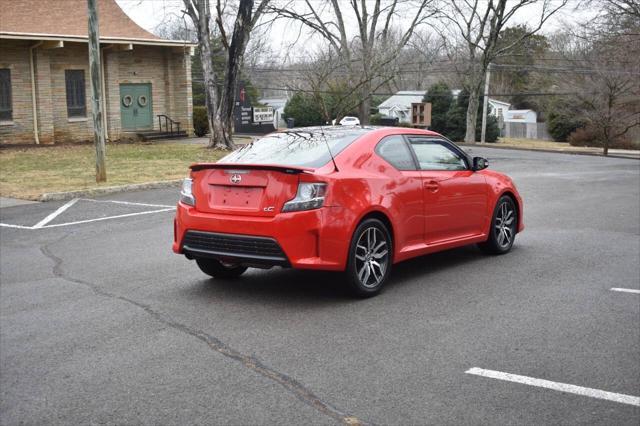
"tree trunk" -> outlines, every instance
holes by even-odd
[[[479,85],[469,92],[469,103],[466,115],[466,126],[465,143],[474,144],[476,141],[476,125],[479,102]]]
[[[239,80],[240,69],[242,65],[246,46],[249,40],[252,27],[252,12],[254,4],[254,0],[241,0],[238,5],[238,9],[231,41],[228,48],[228,57],[225,78],[220,103],[218,118],[215,124],[216,129],[215,134],[215,146],[224,149],[235,149],[235,145],[232,138],[233,120],[233,115],[235,104],[235,98]]]
[[[203,78],[204,82],[205,102],[210,133],[209,140],[207,148],[216,148],[215,142],[216,140],[215,136],[217,108],[217,97],[215,81],[215,77],[212,70],[210,42],[206,36],[206,40],[200,43],[200,57],[202,65]]]
[[[608,130],[609,130],[606,125],[603,132],[604,139],[603,137],[603,154],[604,156],[608,156],[610,138],[610,134]]]
[[[233,115],[235,103],[235,96],[238,83],[238,76],[239,66],[234,65],[239,59],[233,55],[232,49],[230,47],[229,56],[229,61],[220,102],[219,112],[216,123],[215,142],[216,146],[222,149],[235,149],[235,145],[232,138],[233,120]]]
[[[197,28],[197,32],[199,45],[199,51],[202,68],[205,96],[205,104],[207,111],[207,115],[210,132],[208,147],[215,148],[215,136],[217,108],[218,101],[217,97],[215,77],[215,73],[213,69],[211,47],[209,24],[209,6],[208,1],[204,1],[196,2],[197,12],[191,8],[189,3],[185,2],[185,5],[188,6],[189,14]]]
[[[359,110],[360,120],[361,125],[366,125],[370,124],[370,111],[371,99],[369,89],[370,91],[370,87],[366,88],[368,89],[363,90],[362,96],[363,96],[362,100],[359,106]]]
[[[216,149],[227,150],[231,150],[235,149],[235,145],[232,139],[232,132],[230,120],[223,120],[218,113],[214,118],[214,123],[212,128],[211,137],[213,142],[210,142],[209,146]]]

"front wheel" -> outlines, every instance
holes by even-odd
[[[357,227],[351,242],[346,273],[348,281],[353,292],[360,297],[372,297],[380,292],[390,273],[392,261],[392,241],[386,226],[380,221],[376,219],[367,219]]]
[[[214,278],[221,278],[226,279],[235,278],[243,274],[247,269],[247,267],[223,263],[215,259],[206,259],[202,258],[200,259],[196,259],[196,262],[201,271]]]
[[[517,212],[515,204],[512,198],[508,196],[502,196],[498,201],[492,217],[491,226],[488,238],[486,242],[478,244],[479,248],[487,253],[494,254],[503,254],[508,252],[512,248],[517,230]]]

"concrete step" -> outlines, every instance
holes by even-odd
[[[188,136],[187,132],[183,130],[179,132],[176,131],[172,133],[168,132],[150,131],[139,132],[135,133],[143,140],[146,141],[162,139],[183,138]]]

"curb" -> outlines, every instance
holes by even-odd
[[[177,179],[179,180],[160,181],[136,184],[107,187],[101,187],[83,190],[63,192],[44,193],[37,199],[42,202],[53,201],[60,201],[69,200],[75,198],[85,197],[98,195],[111,194],[141,190],[167,188],[179,186],[182,183],[183,179]]]
[[[457,143],[458,146],[473,148],[473,147],[484,148],[488,148],[510,150],[514,150],[534,152],[554,153],[563,154],[578,155],[595,156],[605,158],[614,158],[623,159],[640,160],[640,156],[627,156],[619,154],[610,154],[605,157],[602,153],[574,151],[564,151],[548,149],[543,149],[527,148],[507,146],[498,146],[488,143],[480,144],[482,143],[473,144]]]

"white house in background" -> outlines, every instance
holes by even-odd
[[[398,118],[401,123],[411,123],[411,104],[421,102],[425,95],[425,91],[399,91],[394,95],[387,99],[378,106],[379,113],[386,117]],[[506,113],[510,107],[509,103],[490,98],[488,102],[491,106],[491,114],[497,117],[506,117]],[[457,89],[451,91],[454,99],[460,94],[461,90]]]
[[[504,118],[504,122],[523,123],[537,123],[537,114],[535,111],[528,109],[525,110],[512,110],[506,111]]]
[[[387,99],[378,106],[379,113],[386,117],[398,118],[400,123],[411,123],[411,104],[422,102],[426,91],[400,91]]]
[[[259,99],[258,101],[259,103],[273,108],[274,116],[273,124],[276,129],[286,127],[286,124],[283,118],[283,114],[285,106],[288,100],[287,98],[267,98],[265,99]]]
[[[498,118],[502,116],[504,120],[506,118],[506,114],[509,109],[511,105],[509,103],[490,98],[489,97],[488,102],[491,107],[490,110],[491,110],[490,114]]]

